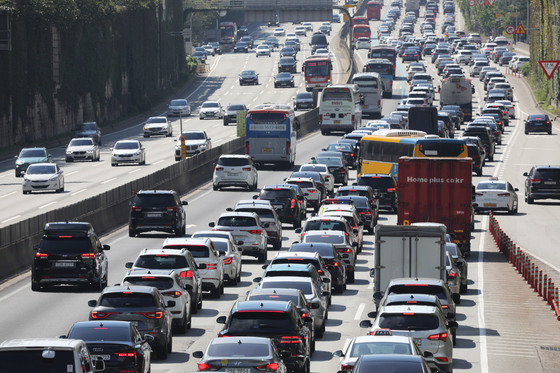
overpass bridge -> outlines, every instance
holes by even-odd
[[[267,22],[273,20],[278,17],[279,22],[324,21],[332,21],[332,14],[333,0],[222,0],[222,7],[238,10],[243,10],[245,15],[245,22]]]

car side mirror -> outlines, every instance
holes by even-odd
[[[245,242],[241,240],[236,243],[239,245],[243,245],[244,243]],[[239,248],[239,250],[242,250],[242,248]]]
[[[67,339],[68,338],[67,335],[61,335],[57,338],[62,339]]]
[[[155,339],[154,335],[146,334],[142,337],[144,337],[144,341],[148,342],[149,343],[153,342]]]
[[[211,227],[215,227],[215,223],[213,222],[209,222],[208,226]]]
[[[262,277],[255,277],[253,280],[254,283],[258,283],[262,281]]]
[[[362,328],[371,328],[372,326],[372,324],[370,320],[362,320],[359,325]]]
[[[224,256],[227,254],[225,252],[221,251],[219,252],[219,256]]]
[[[195,358],[199,359],[203,357],[203,352],[201,351],[196,351],[192,353],[192,356]]]
[[[216,320],[217,323],[220,324],[225,324],[226,322],[226,316],[219,316]]]
[[[309,323],[313,322],[313,319],[312,318],[308,316],[304,316],[302,319],[305,323]]]
[[[225,211],[232,212],[234,211],[233,208],[229,207],[225,209],[227,210]]]
[[[515,190],[516,192],[520,190],[518,188],[514,188],[514,192]]]
[[[207,265],[204,263],[199,263],[201,264],[197,264],[197,269],[199,269],[203,270],[207,268]]]
[[[256,200],[260,197],[257,195],[253,195],[252,199],[255,200]]]
[[[353,242],[352,245],[354,247],[358,247],[358,243],[357,242]]]
[[[433,358],[433,354],[429,351],[424,351],[423,353],[423,357],[426,358]]]
[[[370,268],[369,274],[371,278],[374,278],[375,276],[375,270],[373,267],[371,270]]]
[[[269,228],[270,227],[270,223],[264,223],[263,226],[265,228]]]
[[[88,302],[88,306],[91,307],[96,307],[97,305],[97,301],[95,300],[89,300]]]
[[[110,250],[110,245],[108,245],[104,244],[103,246],[102,244],[102,250],[105,251]]]
[[[181,201],[181,205],[184,206],[188,205],[188,201]]]
[[[302,232],[302,229],[300,228],[296,228],[294,232],[299,234],[300,233]]]
[[[331,294],[331,292],[329,291],[323,291],[322,294],[322,296],[330,296]]]
[[[264,265],[260,268],[265,269],[269,266],[265,264],[266,265]]]
[[[176,303],[176,302],[172,300],[168,300],[170,301],[167,301],[167,303],[166,307],[169,308],[175,307]]]
[[[358,229],[353,229],[352,231],[354,234],[358,234],[359,233]]]
[[[370,318],[376,318],[377,316],[377,312],[375,311],[371,311],[373,312],[370,312],[366,315]]]

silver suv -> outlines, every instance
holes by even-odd
[[[231,211],[242,212],[253,212],[257,214],[261,220],[262,223],[266,223],[270,224],[265,228],[268,236],[267,242],[272,245],[274,250],[280,250],[282,246],[282,225],[276,211],[269,200],[239,200]],[[230,209],[226,210],[230,212]]]

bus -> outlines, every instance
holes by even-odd
[[[400,157],[406,156],[411,157],[413,154],[414,148],[418,140],[426,136],[426,132],[407,130],[394,130],[379,130],[370,135],[362,137],[358,160],[358,167],[357,172],[359,177],[363,174],[388,174],[398,178],[398,161]]]
[[[381,79],[382,84],[383,88],[383,97],[392,97],[393,85],[395,74],[395,68],[393,64],[387,59],[378,58],[374,58],[367,61],[363,68],[363,72],[373,72],[378,73]]]
[[[368,17],[362,16],[352,17],[352,26],[359,25],[369,25]]]
[[[232,22],[221,22],[219,25],[220,34],[220,38],[219,40],[220,44],[231,44],[235,43],[237,36],[237,28],[236,23]]]
[[[396,68],[397,55],[397,51],[394,47],[386,45],[375,45],[371,47],[371,48],[368,54],[368,58],[373,59],[385,59],[389,60],[392,64],[394,69]]]
[[[359,92],[363,97],[362,112],[362,116],[370,116],[380,118],[382,111],[382,102],[383,88],[379,74],[374,72],[361,72],[353,75],[351,83],[357,85]]]
[[[355,45],[358,39],[361,38],[366,38],[371,39],[371,30],[369,26],[367,25],[358,24],[358,25],[353,26],[352,31],[352,45]]]
[[[362,107],[361,109],[362,100],[356,85],[351,84],[341,85],[330,85],[324,89],[320,97],[319,110],[319,126],[323,135],[328,135],[333,131],[352,132],[360,125],[362,117]]]
[[[272,163],[286,166],[287,167],[293,167],[296,156],[296,131],[300,128],[293,110],[289,105],[275,104],[263,104],[257,106],[247,112],[245,127],[246,154],[250,155],[256,165],[261,165],[267,163]]]
[[[367,16],[368,20],[380,20],[382,4],[378,1],[371,1],[367,3]]]
[[[436,138],[425,138],[418,140],[414,148],[412,156],[415,157],[441,157],[464,158],[468,158],[468,149],[465,141],[460,139]]]
[[[331,84],[332,80],[332,73],[333,65],[329,56],[319,56],[315,55],[307,58],[303,63],[302,69],[304,76],[306,87],[306,91],[311,91],[315,88],[324,88]]]

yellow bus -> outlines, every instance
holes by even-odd
[[[412,154],[413,157],[443,157],[464,158],[468,157],[468,149],[465,141],[460,139],[438,138],[422,138],[417,141]]]

